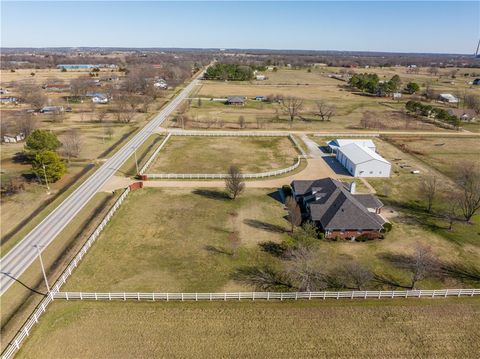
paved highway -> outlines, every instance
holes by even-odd
[[[0,270],[9,274],[15,278],[19,277],[32,263],[37,257],[38,253],[34,245],[40,245],[44,250],[95,194],[116,172],[129,157],[133,155],[135,149],[142,145],[146,140],[164,121],[187,96],[198,83],[198,79],[202,73],[186,87],[153,119],[142,129],[125,145],[109,159],[90,177],[83,183],[25,237],[0,260]],[[7,289],[13,284],[14,280],[3,273],[0,277],[0,295],[4,294]]]

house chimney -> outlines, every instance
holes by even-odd
[[[356,182],[352,182],[350,185],[350,192],[351,194],[355,194],[356,190]]]

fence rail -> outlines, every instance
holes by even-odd
[[[263,178],[275,176],[291,172],[300,166],[301,160],[307,158],[307,155],[296,139],[292,134],[284,133],[274,133],[244,132],[222,131],[181,131],[169,130],[168,135],[147,161],[140,171],[140,175],[145,175],[147,179],[224,179],[228,177],[228,174],[189,174],[167,173],[155,174],[157,173],[145,173],[146,171],[170,137],[172,135],[177,136],[213,136],[222,137],[226,136],[237,137],[288,137],[301,154],[297,158],[295,163],[291,166],[282,169],[259,173],[246,174],[242,174],[242,178],[247,179]]]
[[[58,292],[54,293],[54,299],[75,300],[94,300],[111,301],[115,300],[154,301],[199,301],[238,300],[298,300],[305,299],[309,300],[314,299],[364,299],[373,298],[377,299],[388,298],[435,298],[458,297],[468,297],[480,295],[480,289],[443,289],[439,290],[417,290],[395,291],[344,291],[332,292],[328,291],[320,292],[242,292],[220,293],[153,293],[131,292],[102,293],[90,292]]]
[[[146,174],[147,179],[224,179],[228,177],[228,174],[183,174],[167,173],[165,174]],[[250,174],[241,174],[242,178],[246,179],[261,178],[275,176],[287,173],[292,171],[299,167],[301,163],[301,160],[306,157],[299,154],[296,161],[293,165],[286,168],[281,169],[267,172]]]
[[[22,343],[29,335],[32,328],[38,321],[41,316],[46,310],[47,306],[52,302],[62,286],[82,259],[88,250],[99,236],[102,231],[128,195],[130,191],[130,187],[127,187],[111,208],[102,221],[88,239],[57,280],[52,287],[50,292],[43,298],[6,348],[2,354],[2,359],[9,359],[13,357],[15,353],[19,350]]]

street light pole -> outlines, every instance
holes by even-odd
[[[50,192],[50,188],[49,186],[47,177],[46,172],[46,168],[44,163],[42,163],[42,166],[44,174],[45,181],[46,183],[47,191],[48,195]]]
[[[42,258],[40,249],[38,244],[34,246],[37,248],[38,256],[40,261],[41,267],[45,282],[47,288],[47,292],[50,292],[50,289],[46,274]]]

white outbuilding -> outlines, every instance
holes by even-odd
[[[376,146],[374,142],[370,139],[336,139],[327,142],[328,147],[329,147],[331,152],[336,153],[339,147],[345,146],[354,143],[360,146],[369,148],[373,151],[376,152]]]
[[[376,152],[369,148],[364,146],[360,146],[356,143],[352,143],[338,148],[336,158],[347,170],[353,177],[389,177],[391,170],[391,164]]]
[[[451,103],[455,104],[459,102],[458,98],[457,98],[451,94],[447,93],[444,93],[439,95],[439,100],[444,102]]]

